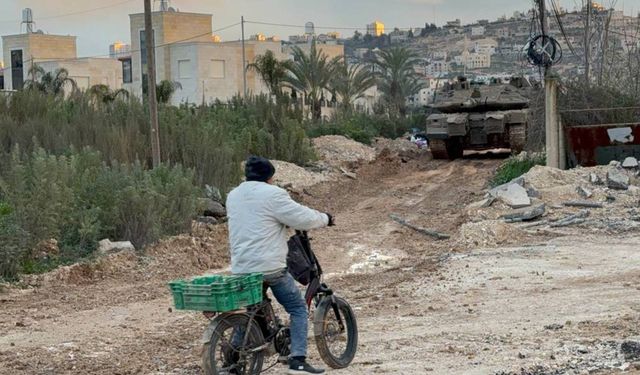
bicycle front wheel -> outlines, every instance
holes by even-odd
[[[329,366],[335,369],[340,369],[345,368],[351,363],[355,356],[357,348],[358,336],[358,332],[355,314],[348,303],[343,299],[331,296],[323,299],[318,306],[315,312],[314,319],[314,334],[319,353],[324,362]]]
[[[218,317],[210,341],[204,345],[202,354],[203,366],[206,375],[257,375],[261,373],[264,359],[264,353],[260,348],[264,343],[264,338],[257,324],[245,314],[230,314]]]

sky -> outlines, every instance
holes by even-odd
[[[445,21],[460,18],[465,24],[480,19],[493,20],[503,15],[512,15],[514,11],[524,11],[532,7],[533,0],[289,0],[171,0],[170,5],[184,12],[208,13],[213,15],[213,30],[239,22],[242,14],[246,20],[293,25],[303,25],[308,21],[314,22],[316,26],[324,26],[350,28],[357,27],[364,31],[366,24],[376,20],[381,20],[389,31],[394,28],[423,27],[426,22],[442,25]],[[20,33],[21,9],[28,7],[32,8],[37,29],[42,29],[45,33],[77,36],[78,56],[99,56],[108,54],[108,45],[118,40],[129,42],[129,14],[143,12],[143,0],[0,0],[0,36]],[[289,35],[303,34],[304,28],[246,24],[245,32],[247,36],[259,32],[269,36],[274,34],[286,40]],[[640,0],[617,0],[617,8],[622,9],[629,15],[640,11]],[[219,33],[224,40],[236,40],[240,38],[240,27],[236,26]],[[580,0],[560,0],[561,5],[572,10]],[[347,36],[353,35],[354,30],[336,30]],[[603,0],[604,5],[610,5],[612,0]],[[327,32],[331,29],[317,29],[316,32]]]

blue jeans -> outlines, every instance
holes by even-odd
[[[270,288],[275,298],[284,308],[290,316],[291,350],[291,357],[306,356],[307,350],[308,310],[304,299],[294,279],[285,269],[274,274],[266,275],[264,281]]]

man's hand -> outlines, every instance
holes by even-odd
[[[329,218],[328,225],[329,227],[334,226],[335,226],[335,221],[334,217],[330,214],[329,213],[325,213],[328,217]]]

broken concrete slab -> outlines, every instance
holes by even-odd
[[[629,188],[630,180],[629,176],[623,171],[616,168],[609,168],[607,172],[607,186],[612,189],[621,190],[626,190]]]
[[[637,168],[639,165],[638,160],[634,157],[628,157],[623,161],[622,166],[624,168]]]
[[[513,208],[520,208],[527,207],[531,205],[531,200],[526,189],[522,186],[517,183],[509,183],[511,184],[502,185],[491,190],[489,192],[490,195],[502,201],[506,204]]]
[[[602,184],[602,180],[597,174],[593,173],[592,172],[589,176],[589,179],[592,184],[596,185],[600,185]]]
[[[518,209],[508,213],[501,215],[500,219],[503,219],[507,222],[511,223],[516,222],[530,221],[539,217],[545,214],[546,210],[545,204],[539,204],[534,206]]]

